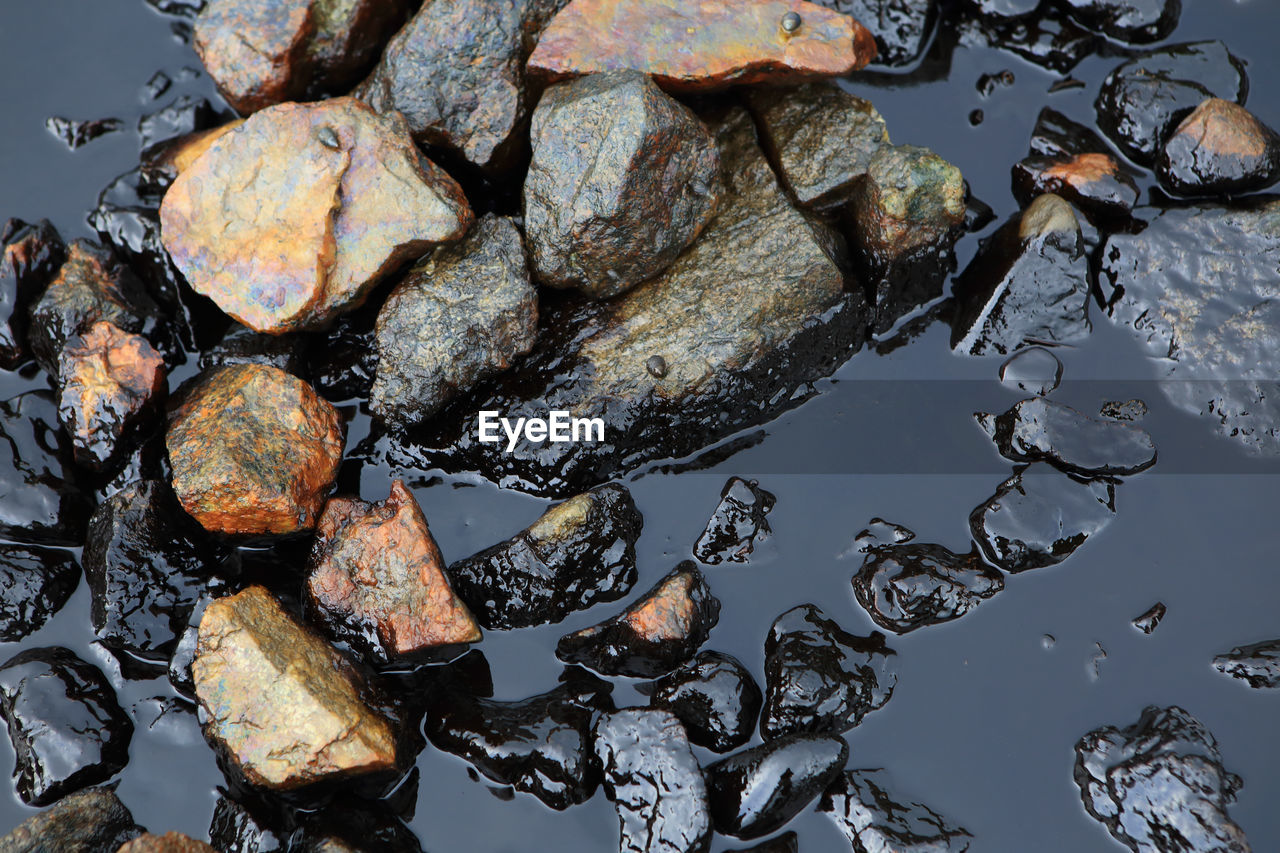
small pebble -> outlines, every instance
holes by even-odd
[[[969,121],[972,126],[979,126],[984,120],[985,116],[983,110],[979,109],[974,109],[969,115]]]
[[[1149,635],[1157,628],[1167,611],[1166,606],[1161,602],[1157,602],[1144,613],[1132,621],[1133,626],[1145,634]]]
[[[668,366],[663,356],[659,355],[653,355],[646,360],[646,368],[650,375],[656,378],[662,378],[666,376],[668,372]]]

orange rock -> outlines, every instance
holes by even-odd
[[[317,396],[307,383],[276,368],[259,364],[240,364],[218,368],[206,374],[171,416],[167,440],[174,490],[184,508],[208,530],[229,534],[285,534],[313,528],[337,473],[343,450],[343,432],[338,413],[331,404]]]
[[[1280,136],[1241,105],[1219,98],[1207,98],[1172,131],[1161,150],[1156,166],[1157,176],[1164,188],[1180,195],[1200,195],[1248,192],[1268,187],[1280,179]]]
[[[152,172],[167,172],[171,178],[186,170],[224,134],[244,124],[244,119],[237,119],[220,126],[187,134],[170,141],[149,148],[144,155],[144,167]]]
[[[193,47],[226,100],[238,113],[247,114],[301,94],[307,83],[306,53],[316,26],[312,0],[260,0],[250,3],[235,3],[215,0],[208,4],[196,21],[193,30]]]
[[[676,91],[721,87],[738,83],[794,81],[843,75],[862,68],[877,54],[873,34],[851,17],[801,0],[575,0],[554,18],[541,37],[527,65],[532,72],[557,80],[610,70],[629,69],[650,73],[661,87]],[[784,25],[794,21],[799,16],[798,26],[790,30]]]
[[[402,481],[395,480],[387,500],[376,505],[354,498],[338,497],[329,501],[319,522],[307,587],[308,604],[332,632],[380,661],[404,657],[439,647],[478,642],[483,635],[469,609],[454,593],[444,572],[444,562],[416,499]]]
[[[217,853],[216,849],[204,842],[196,840],[177,832],[169,832],[162,835],[146,833],[120,846],[115,853]]]

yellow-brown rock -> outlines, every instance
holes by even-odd
[[[169,180],[186,170],[222,136],[245,123],[243,119],[237,119],[220,126],[190,133],[149,148],[143,155],[143,167],[149,174],[167,174]]]
[[[168,832],[162,835],[146,833],[120,846],[115,853],[217,853],[216,849],[206,843],[177,832]]]
[[[1241,105],[1221,98],[1207,98],[1173,130],[1163,145],[1156,166],[1157,177],[1167,190],[1183,195],[1203,195],[1250,192],[1270,186],[1280,179],[1280,136]]]
[[[163,245],[192,286],[246,326],[273,334],[324,327],[340,313],[360,306],[370,289],[386,275],[440,243],[460,239],[474,219],[460,186],[416,150],[400,115],[381,116],[354,98],[338,98],[313,104],[284,103],[258,112],[242,125],[219,137],[173,181],[160,210]]]
[[[237,364],[210,370],[171,414],[167,442],[175,493],[186,510],[208,530],[229,534],[285,534],[314,528],[343,456],[343,430],[337,411],[305,382],[274,367],[258,364]]]

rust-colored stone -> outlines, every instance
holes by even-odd
[[[1044,193],[1059,195],[1087,213],[1105,217],[1121,217],[1127,215],[1138,201],[1139,191],[1132,177],[1122,169],[1110,154],[1087,152],[1063,157],[1028,157],[1014,166],[1012,171],[1014,195],[1024,204],[1029,204],[1033,198]]]
[[[115,853],[217,853],[216,849],[205,842],[193,839],[181,833],[171,831],[161,835],[146,833],[120,846]]]
[[[330,403],[318,397],[308,384],[276,368],[259,364],[238,364],[209,371],[172,414],[167,439],[174,491],[185,509],[208,530],[230,534],[284,534],[310,529],[315,525],[341,461],[343,446],[342,426],[337,412]]]
[[[549,24],[529,60],[529,69],[554,81],[609,70],[629,69],[647,72],[664,88],[679,91],[767,81],[793,81],[843,75],[862,68],[877,54],[873,35],[852,17],[800,0],[573,0]],[[788,33],[782,19],[790,13],[799,14],[800,27]]]
[[[380,503],[369,503],[356,498],[340,497],[329,500],[319,522],[306,589],[309,606],[332,633],[380,661],[406,657],[438,647],[478,642],[483,635],[469,609],[454,593],[444,572],[444,561],[412,492],[398,479],[393,482],[388,499]]]
[[[68,340],[60,355],[59,374],[61,385],[58,416],[71,438],[77,461],[90,467],[102,467],[113,457],[120,441],[162,394],[166,379],[163,358],[144,337],[128,333],[105,321],[97,321],[84,333]]]
[[[237,119],[220,126],[190,133],[164,143],[159,143],[146,151],[143,156],[145,169],[152,173],[167,173],[170,179],[185,171],[222,136],[244,124],[244,119]]]
[[[463,192],[451,178],[416,150],[401,115],[381,116],[354,98],[338,98],[314,104],[283,104],[260,111],[235,130],[222,135],[175,180],[165,196],[160,212],[163,243],[194,289],[214,300],[223,310],[254,330],[276,334],[324,327],[338,314],[361,305],[370,289],[386,275],[440,243],[460,239],[474,219]]]
[[[193,26],[193,47],[226,100],[238,112],[245,115],[301,94],[306,84],[305,57],[310,40],[316,29],[312,0],[256,0],[249,2],[214,0],[207,4]]]

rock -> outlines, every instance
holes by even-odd
[[[705,772],[709,806],[716,832],[742,838],[756,838],[774,832],[793,818],[830,785],[841,772],[849,756],[849,748],[842,739],[817,735],[795,734],[778,738],[720,760],[706,767]]]
[[[415,833],[388,807],[376,804],[362,805],[355,808],[331,809],[315,813],[290,837],[288,850],[292,853],[423,853],[423,849]]]
[[[55,228],[45,219],[34,225],[10,218],[5,224],[0,240],[4,250],[0,257],[0,368],[13,371],[29,359],[27,340],[28,316],[30,305],[53,279],[66,259],[66,248]]]
[[[219,792],[214,808],[209,829],[210,842],[218,849],[232,853],[282,853],[289,850],[288,841],[243,803],[232,799],[224,792]]]
[[[956,280],[954,290],[957,305],[952,322],[951,348],[970,355],[1006,354],[1030,343],[1069,344],[1082,340],[1090,334],[1088,263],[1078,220],[1069,204],[1055,194],[1038,195],[1026,210],[1012,218],[983,244],[977,256]]]
[[[852,581],[855,597],[877,625],[898,634],[905,634],[922,627],[944,623],[961,617],[1004,588],[1003,578],[999,571],[983,563],[976,548],[968,554],[956,554],[938,544],[912,544],[875,546],[868,549],[863,565]]]
[[[365,320],[371,306],[367,306],[362,311],[341,317],[322,335],[313,336],[307,351],[307,373],[318,393],[334,403],[359,398],[360,402],[369,402],[379,360],[373,326],[376,315]]]
[[[587,608],[599,602],[616,600],[629,592],[636,581],[635,545],[644,523],[626,486],[608,483],[549,508],[534,524],[507,540],[448,567],[455,589],[486,628],[505,630],[558,622],[574,611]]]
[[[1139,190],[1133,178],[1123,170],[1109,153],[1081,153],[1066,159],[1032,156],[1021,161],[1012,168],[1013,194],[1024,207],[1041,194],[1051,193],[1077,206],[1087,213],[1103,219],[1119,219],[1127,216],[1139,201]]]
[[[798,838],[794,832],[787,832],[774,838],[741,850],[729,851],[729,853],[798,853]]]
[[[1005,18],[1015,18],[1029,16],[1034,13],[1041,4],[1041,0],[968,0],[968,4],[984,16],[1000,19]]]
[[[1075,552],[1091,536],[1105,528],[1115,516],[1115,485],[1106,481],[1083,481],[1061,473],[1041,462],[1027,467],[999,486],[995,494],[970,514],[970,530],[986,561],[1008,572],[1019,572],[1060,563]]]
[[[4,717],[15,754],[15,774],[18,796],[29,805],[45,806],[83,787],[104,782],[125,767],[134,724],[117,701],[113,688],[99,669],[62,647],[29,648],[0,665],[0,716]]]
[[[775,162],[783,184],[800,206],[822,211],[833,210],[848,202],[859,182],[866,176],[872,157],[890,141],[883,118],[871,103],[829,83],[812,83],[794,87],[758,87],[747,90],[746,97],[761,130],[764,146]]]
[[[1177,849],[1245,853],[1251,849],[1244,833],[1225,812],[1242,784],[1240,778],[1224,769],[1215,739],[1199,720],[1177,706],[1163,708],[1148,706],[1136,723],[1123,729],[1107,726],[1089,732],[1076,745],[1075,779],[1088,814],[1104,824],[1114,838],[1138,853]]]
[[[1028,347],[1019,350],[1002,364],[1000,370],[1000,382],[1010,389],[1025,394],[1031,394],[1037,396],[1046,396],[1058,387],[1062,378],[1063,368],[1061,362],[1047,349],[1040,347]]]
[[[1180,120],[1209,96],[1243,102],[1248,88],[1243,62],[1229,52],[1219,40],[1172,45],[1149,51],[1118,66],[1104,80],[1095,103],[1099,128],[1134,161],[1143,166],[1153,166],[1161,145]]]
[[[557,288],[576,288],[596,298],[613,297],[666,270],[702,231],[715,212],[722,193],[719,154],[710,133],[692,111],[664,93],[645,74],[614,70],[548,88],[532,118],[532,159],[524,185],[524,212],[532,272],[540,283]]]
[[[845,772],[826,792],[818,804],[818,811],[828,814],[857,851],[892,853],[961,853],[968,850],[971,836],[965,829],[953,826],[930,808],[918,803],[901,803],[894,798],[885,773],[881,770],[854,770]]]
[[[897,676],[889,669],[889,656],[896,653],[885,646],[883,635],[876,631],[866,638],[847,633],[813,604],[805,604],[782,613],[774,622],[765,643],[765,700],[760,722],[761,735],[768,740],[795,733],[840,735],[858,725],[866,714],[880,708],[891,699]]]
[[[381,503],[368,503],[357,498],[335,497],[328,502],[318,522],[306,586],[308,610],[331,634],[379,663],[429,653],[433,650],[480,641],[482,634],[470,611],[451,589],[442,557],[415,497],[399,478],[392,483],[389,497]]]
[[[566,670],[561,685],[550,691],[518,702],[502,702],[451,692],[429,709],[425,724],[426,735],[436,747],[468,760],[488,779],[534,795],[553,809],[562,810],[591,798],[601,779],[592,746],[592,725],[597,713],[612,711],[611,684],[572,667]]]
[[[312,5],[317,29],[307,45],[307,63],[314,68],[310,92],[319,90],[331,93],[346,93],[378,62],[384,47],[409,16],[413,5],[412,0],[319,0]]]
[[[0,642],[16,642],[37,631],[66,604],[79,584],[81,571],[73,554],[62,550],[20,545],[0,545]]]
[[[1146,416],[1148,409],[1144,401],[1136,398],[1124,401],[1107,401],[1100,407],[1100,414],[1104,417],[1121,421],[1140,421]]]
[[[622,853],[708,853],[712,831],[703,776],[679,722],[671,713],[658,710],[628,709],[602,715],[594,728],[595,753],[603,767],[603,782],[606,793],[617,809],[621,830],[619,849]]]
[[[721,491],[721,500],[693,548],[694,555],[699,561],[709,565],[716,565],[722,562],[747,562],[756,545],[769,539],[772,533],[767,520],[776,500],[774,495],[760,488],[757,481],[731,477]]]
[[[216,849],[204,842],[195,840],[183,834],[171,831],[161,835],[146,833],[122,845],[115,853],[217,853]]]
[[[345,658],[290,617],[263,587],[254,585],[237,594],[211,602],[200,621],[197,651],[192,667],[197,698],[205,715],[205,735],[252,785],[277,790],[294,789],[318,781],[392,770],[397,764],[396,738],[391,722],[375,707],[365,679]]]
[[[1102,37],[1079,26],[1052,5],[1031,3],[1031,10],[1038,10],[1038,14],[1027,16],[979,15],[961,17],[958,28],[960,44],[967,47],[1002,49],[1059,75],[1066,75],[1087,57],[1099,51],[1106,42]],[[1006,8],[1019,9],[1026,8],[1025,0],[976,0],[978,6],[991,9]]]
[[[817,0],[821,5],[849,15],[866,26],[875,38],[877,52],[872,64],[888,66],[901,66],[910,64],[920,56],[927,44],[938,17],[938,3],[934,0]]]
[[[343,446],[342,426],[337,411],[301,380],[266,365],[247,364],[220,368],[205,374],[171,415],[166,441],[173,474],[173,488],[185,510],[210,531],[231,534],[290,533],[314,528],[341,461]]]
[[[145,152],[155,146],[208,129],[220,123],[221,117],[207,99],[184,94],[164,107],[143,116],[138,120],[137,127],[140,148]]]
[[[218,126],[191,132],[156,144],[143,150],[141,156],[140,177],[149,185],[167,188],[180,173],[186,170],[222,136],[244,124],[244,119],[237,119]]]
[[[1167,612],[1166,606],[1162,602],[1157,602],[1146,611],[1132,621],[1133,626],[1138,630],[1145,634],[1150,635],[1160,624]]]
[[[1269,688],[1280,687],[1280,640],[1271,640],[1234,648],[1229,653],[1217,655],[1213,659],[1213,665],[1218,671],[1244,681],[1252,688]]]
[[[45,124],[46,129],[69,149],[73,151],[100,137],[123,130],[125,124],[118,118],[106,118],[87,120],[74,120],[58,116],[53,116],[46,119]]]
[[[1245,193],[1265,188],[1280,180],[1280,136],[1243,107],[1230,101],[1215,97],[1206,99],[1173,130],[1160,149],[1155,171],[1163,188],[1178,195],[1212,195]]]
[[[1104,154],[1111,156],[1113,152],[1105,140],[1090,128],[1049,107],[1044,107],[1038,115],[1030,139],[1028,156],[1032,158],[1045,158],[1057,161],[1065,161],[1084,154]]]
[[[690,7],[665,0],[571,0],[547,26],[529,60],[529,72],[553,81],[616,69],[641,70],[670,92],[724,87],[731,84],[792,81],[844,75],[863,67],[877,54],[873,35],[854,19],[802,0],[736,0],[723,4]],[[799,28],[789,32],[781,19],[790,11],[800,15]]]
[[[1056,0],[1057,6],[1074,20],[1086,28],[1098,31],[1113,39],[1134,44],[1141,44],[1160,41],[1168,37],[1176,27],[1181,13],[1181,0]]]
[[[254,330],[275,333],[326,327],[337,314],[358,307],[376,284],[407,261],[420,257],[435,245],[461,238],[474,219],[459,185],[416,150],[401,118],[380,116],[353,98],[337,98],[313,104],[283,104],[258,112],[238,128],[221,136],[169,187],[160,210],[163,244],[195,291],[211,298],[223,310]]]
[[[489,215],[482,218],[461,243],[444,247],[414,267],[390,294],[379,313],[376,328],[377,368],[369,399],[370,408],[382,421],[403,429],[430,418],[447,400],[504,370],[530,351],[537,337],[538,299],[527,270],[523,241],[511,219]]]
[[[556,646],[557,657],[564,662],[582,664],[603,674],[650,678],[664,674],[692,658],[718,620],[720,603],[711,593],[701,572],[692,561],[684,561],[619,614],[598,624],[561,637]]]
[[[49,391],[31,391],[0,402],[0,480],[0,535],[20,541],[77,546],[83,541],[84,527],[92,506],[77,482],[69,440],[58,425],[57,408]]]
[[[993,440],[1002,456],[1016,462],[1046,461],[1065,472],[1085,477],[1137,474],[1155,464],[1156,451],[1147,432],[1137,426],[1092,418],[1062,404],[1038,397],[1021,401],[1001,415],[976,413],[975,417],[982,428]]]
[[[215,346],[200,353],[199,364],[202,371],[208,371],[221,366],[244,364],[263,364],[294,375],[304,375],[302,353],[303,342],[300,335],[275,335],[260,333],[239,324],[233,324]]]
[[[118,454],[123,444],[149,416],[153,416],[166,390],[166,376],[163,358],[144,337],[127,333],[106,321],[96,321],[81,334],[70,337],[59,355],[58,375],[60,379],[59,418],[69,436],[77,463],[99,470],[106,467]]]
[[[741,662],[728,655],[712,651],[703,651],[688,663],[652,683],[636,685],[637,691],[650,696],[650,707],[672,712],[681,722],[691,742],[717,752],[726,752],[744,744],[751,738],[762,705],[762,694],[754,678]]]
[[[95,787],[69,794],[47,809],[28,818],[0,840],[0,853],[101,853],[114,850],[143,831],[134,821],[131,813],[119,799],[111,787]]]

